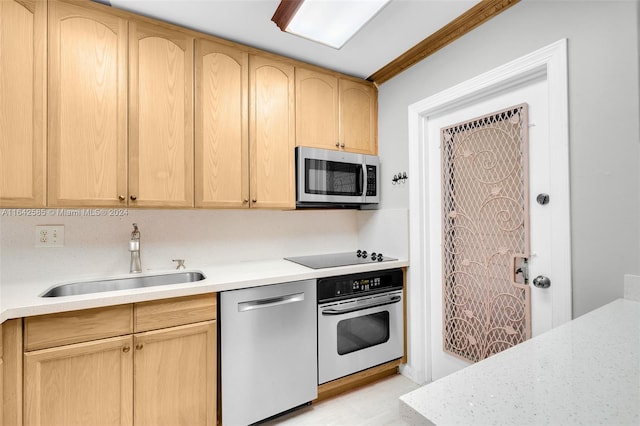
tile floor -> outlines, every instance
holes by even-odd
[[[284,425],[289,426],[356,426],[360,425],[379,426],[403,425],[398,412],[398,398],[402,395],[420,387],[404,376],[399,374],[381,380],[372,384],[315,404],[305,407],[262,424],[266,426]]]

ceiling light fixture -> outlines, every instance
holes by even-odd
[[[333,48],[339,49],[391,0],[282,0],[271,20],[283,31],[324,44]]]

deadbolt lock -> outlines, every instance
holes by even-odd
[[[544,193],[540,193],[536,198],[536,201],[541,205],[545,205],[549,203],[550,199],[550,198],[549,194]]]

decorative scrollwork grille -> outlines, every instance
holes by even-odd
[[[528,339],[531,333],[530,295],[525,273],[518,269],[516,259],[528,257],[529,246],[528,165],[528,106],[523,104],[442,129],[443,263],[443,347],[446,352],[473,362],[478,361]]]

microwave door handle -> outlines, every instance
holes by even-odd
[[[365,163],[364,165],[363,163],[360,167],[359,186],[360,190],[360,196],[362,196],[364,197],[366,193],[365,191],[364,178],[364,171],[366,167]]]
[[[374,301],[365,305],[354,306],[347,308],[340,309],[336,308],[328,308],[322,310],[322,315],[340,315],[344,314],[358,311],[371,308],[397,303],[401,300],[401,296],[393,296],[387,299]]]

